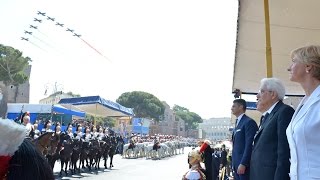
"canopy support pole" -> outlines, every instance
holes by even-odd
[[[267,73],[267,77],[269,78],[273,76],[272,67],[272,51],[271,44],[270,31],[270,27],[269,10],[269,0],[264,0],[264,4],[265,20],[265,24],[266,42],[266,57]]]

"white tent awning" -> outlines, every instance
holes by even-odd
[[[302,46],[313,44],[320,44],[320,22],[318,19],[320,13],[319,9],[320,5],[320,1],[316,0],[269,0],[270,27],[273,69],[273,76],[282,80],[285,85],[286,89],[288,95],[303,95],[304,93],[299,84],[289,81],[289,74],[287,70],[291,62],[290,53],[292,50]],[[239,5],[237,42],[234,68],[233,89],[239,89],[244,93],[257,93],[261,79],[266,77],[266,52],[264,5],[264,1],[240,0]]]

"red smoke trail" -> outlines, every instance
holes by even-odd
[[[83,39],[81,38],[80,38],[83,42],[87,44],[88,46],[94,50],[99,54],[106,59],[111,62],[111,60],[105,56],[96,49],[91,45]]]

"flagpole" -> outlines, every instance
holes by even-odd
[[[267,72],[267,76],[268,78],[273,76],[272,67],[272,50],[271,45],[270,30],[270,26],[269,9],[269,0],[264,0],[264,5],[265,21],[266,45],[266,60]]]

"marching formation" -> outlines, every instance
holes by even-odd
[[[100,169],[99,165],[101,160],[104,161],[104,168],[110,168],[114,167],[113,162],[113,156],[117,153],[122,154],[122,158],[134,158],[159,159],[185,153],[184,152],[184,147],[187,146],[187,139],[177,136],[168,135],[142,136],[139,134],[133,134],[130,138],[129,143],[125,144],[126,139],[110,130],[107,127],[97,126],[90,124],[83,125],[79,124],[74,125],[70,124],[62,131],[61,124],[57,122],[52,129],[53,123],[49,120],[44,123],[43,129],[39,130],[37,121],[32,125],[30,122],[30,114],[26,112],[21,116],[21,120],[15,121],[19,124],[23,124],[26,130],[25,134],[30,140],[36,148],[47,160],[49,165],[53,169],[58,159],[61,165],[60,176],[68,175],[69,171],[73,174],[84,172],[86,170],[91,171]],[[76,126],[74,131],[72,126]]]
[[[166,157],[171,157],[171,156],[184,153],[184,148],[187,144],[186,139],[181,138],[183,137],[164,135],[158,135],[154,136],[145,136],[141,137],[139,136],[135,136],[131,138],[130,143],[124,145],[123,150],[123,154],[121,155],[125,158],[137,158],[146,157],[146,159],[160,159]]]

